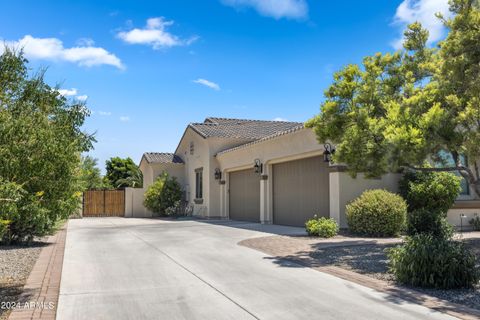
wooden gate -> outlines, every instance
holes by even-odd
[[[116,216],[123,217],[125,214],[125,190],[90,190],[84,192],[83,197],[83,217],[95,217]]]

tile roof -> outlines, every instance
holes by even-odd
[[[287,130],[281,131],[282,132],[277,132],[271,135],[263,137],[263,138],[256,140],[231,148],[223,150],[217,153],[216,155],[219,155],[233,151],[247,147],[255,144],[281,136],[295,132],[305,128],[303,123],[300,123],[300,124]]]
[[[172,153],[166,153],[152,152],[148,152],[143,154],[143,158],[149,163],[175,163],[182,164],[184,163],[182,159],[178,156]]]
[[[199,134],[205,138],[211,137],[230,138],[236,138],[250,140],[257,140],[271,135],[289,130],[304,124],[298,122],[276,121],[255,120],[222,118],[209,117],[202,123],[192,123],[188,125]]]

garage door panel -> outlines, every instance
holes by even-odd
[[[329,217],[329,175],[328,164],[324,162],[322,157],[312,157],[273,165],[273,201],[274,223],[279,224],[297,226],[303,226],[306,220],[307,220],[315,215]]]
[[[259,177],[252,168],[247,170],[242,170],[229,173],[229,207],[230,219],[237,220],[257,222],[259,221],[260,213],[260,182]]]

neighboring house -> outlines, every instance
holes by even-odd
[[[145,189],[164,171],[177,178],[185,192],[185,200],[193,207],[193,215],[209,218],[219,218],[298,226],[303,226],[305,221],[313,215],[331,217],[338,221],[342,227],[346,227],[345,206],[367,189],[382,188],[395,192],[398,190],[399,174],[388,174],[378,179],[365,179],[361,174],[354,179],[344,172],[345,167],[334,165],[324,161],[325,146],[317,141],[313,130],[304,127],[302,123],[292,122],[215,118],[211,117],[200,123],[192,123],[188,125],[174,153],[162,153],[150,152],[143,155],[139,165],[144,177],[143,189],[127,189],[126,198],[126,216],[147,217],[153,215],[142,206]],[[449,217],[453,223],[457,223],[459,212],[453,210]],[[472,215],[475,209],[471,209],[468,215]]]

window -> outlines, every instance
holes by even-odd
[[[447,167],[454,166],[455,164],[452,155],[449,153],[444,151],[440,151],[438,155],[438,159],[436,159],[435,164],[436,166],[443,167]],[[460,195],[462,196],[466,196],[470,195],[469,185],[466,179],[462,177],[461,176],[458,172],[459,171],[455,171],[454,174],[461,177],[461,190]],[[460,155],[460,161],[464,166],[468,166],[468,160],[466,156],[462,155]]]
[[[194,142],[192,142],[194,141],[190,142],[190,155],[193,155],[194,153]]]
[[[203,199],[203,168],[200,168],[195,170],[195,198],[198,199]]]

